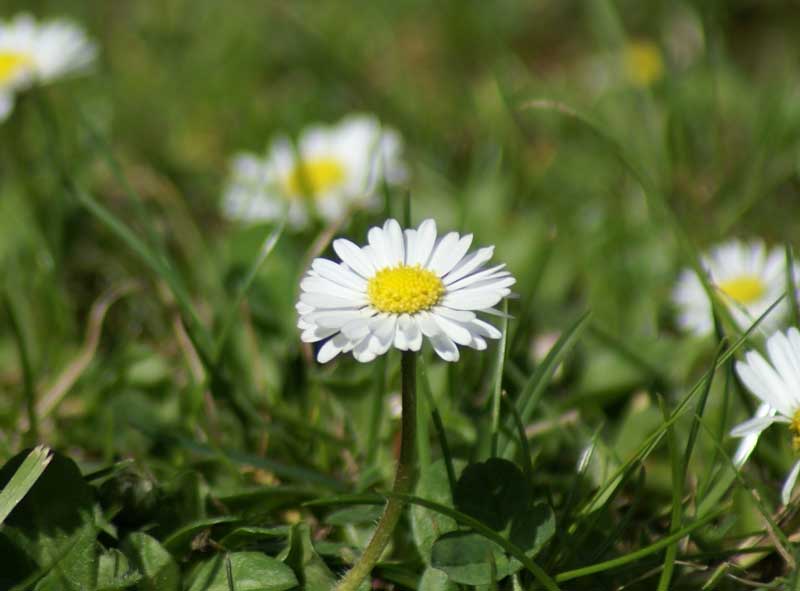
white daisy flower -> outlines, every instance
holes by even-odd
[[[13,106],[13,93],[34,84],[47,83],[57,78],[86,70],[96,57],[96,48],[86,37],[81,29],[68,20],[55,20],[39,24],[30,15],[22,14],[9,21],[0,21],[0,120],[9,114]]]
[[[762,241],[743,242],[731,241],[715,247],[710,253],[702,258],[701,264],[708,272],[710,281],[716,287],[722,301],[727,304],[734,320],[741,329],[746,329],[768,309],[784,293],[786,285],[785,270],[785,257],[781,248],[774,248],[768,251]],[[681,328],[699,336],[710,334],[714,329],[712,307],[700,280],[693,270],[688,269],[683,271],[673,292],[673,301],[679,310],[678,323]],[[775,329],[784,318],[788,309],[787,301],[782,301],[759,326],[765,330]]]
[[[741,465],[755,446],[755,442],[762,431],[774,423],[783,423],[788,425],[795,451],[800,453],[800,331],[791,327],[786,333],[777,332],[767,339],[766,344],[769,362],[757,352],[749,351],[745,356],[745,361],[736,363],[736,370],[743,384],[763,402],[756,415],[733,429],[730,434],[735,437],[744,437],[745,441],[737,452],[736,463]],[[796,480],[800,471],[800,460],[798,460],[790,471],[782,490],[782,499],[784,504],[788,503]]]
[[[230,177],[223,201],[223,211],[229,218],[244,221],[266,221],[278,219],[286,215],[293,226],[302,227],[308,222],[309,214],[307,207],[310,202],[320,217],[329,222],[339,219],[354,205],[370,206],[376,204],[376,190],[384,180],[389,184],[397,184],[405,180],[406,168],[401,158],[402,142],[398,133],[391,129],[383,128],[376,118],[366,115],[351,115],[335,126],[313,126],[303,133],[296,146],[284,136],[275,140],[265,157],[249,154],[240,154],[234,158]]]
[[[298,326],[305,342],[326,341],[319,350],[317,358],[323,364],[341,353],[352,352],[357,361],[368,362],[385,353],[393,346],[400,350],[419,351],[425,335],[441,359],[452,362],[459,360],[459,345],[481,350],[487,347],[486,338],[497,339],[502,335],[498,329],[477,317],[476,312],[498,312],[492,308],[509,294],[515,279],[504,269],[505,265],[486,266],[493,255],[494,247],[484,247],[467,255],[473,236],[451,232],[438,239],[434,220],[426,220],[416,229],[402,230],[397,220],[388,219],[382,227],[373,227],[368,233],[368,245],[360,247],[346,239],[336,239],[332,245],[342,263],[316,258],[301,283],[301,295],[296,307],[299,314]]]

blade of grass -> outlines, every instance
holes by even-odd
[[[238,289],[234,300],[230,303],[217,338],[214,357],[215,363],[219,363],[221,357],[224,351],[232,327],[239,312],[240,307],[258,273],[265,262],[274,249],[282,234],[286,222],[282,220],[270,233],[263,242],[258,255],[250,267],[243,281]]]
[[[72,190],[79,202],[133,252],[155,275],[166,283],[173,295],[186,322],[188,334],[207,368],[213,368],[213,359],[210,335],[200,321],[189,296],[177,275],[163,256],[155,252],[131,230],[128,226],[96,200],[87,192],[76,185],[72,184]]]
[[[698,418],[703,416],[706,404],[713,381],[714,373],[708,375],[705,388],[698,400],[688,439],[682,460],[678,455],[676,439],[673,426],[669,429],[667,434],[672,470],[672,479],[673,495],[670,530],[672,534],[680,528],[683,518],[683,505],[682,498],[692,454],[700,425]],[[673,544],[667,548],[661,573],[658,584],[658,591],[668,591],[670,584],[677,554],[677,544]],[[712,366],[716,366],[719,357],[722,351],[722,346],[717,348]],[[668,417],[663,400],[659,398],[660,405],[665,421]]]
[[[665,537],[654,543],[621,557],[614,559],[557,574],[554,578],[556,582],[562,582],[617,568],[636,561],[658,552],[662,549],[678,541],[726,512],[730,508],[722,507],[713,513],[700,519],[676,532]]]
[[[720,444],[713,440],[713,430],[706,425],[702,417],[697,417],[699,424],[712,438],[713,444],[718,447],[720,455],[733,470],[735,478],[743,488],[749,495],[774,535],[772,538],[776,545],[776,547],[783,556],[792,556],[791,550],[792,545],[784,533],[772,517],[771,513],[762,500],[759,495],[754,492],[743,475],[740,470],[736,469],[735,465],[730,457]]]
[[[452,457],[446,435],[444,425],[432,394],[425,361],[423,354],[418,357],[418,367],[419,373],[418,378],[426,403],[430,408],[435,430],[437,435],[445,464],[451,497],[454,493],[456,482],[456,476]]]
[[[508,301],[506,298],[503,302],[502,332],[500,341],[498,345],[495,366],[494,386],[492,399],[491,430],[491,456],[495,457],[498,451],[500,412],[500,403],[502,392],[502,382],[504,371],[504,362],[506,354],[506,348],[508,332]]]
[[[522,461],[523,467],[523,471],[528,481],[532,481],[533,475],[533,467],[531,457],[531,451],[530,447],[521,418],[513,402],[508,397],[504,391],[501,398],[504,406],[511,416],[513,420],[523,457]]]
[[[571,326],[564,332],[545,358],[531,376],[516,401],[516,405],[519,416],[524,425],[531,417],[552,376],[565,357],[572,349],[585,328],[586,328],[592,312],[587,311]],[[510,459],[514,453],[514,444],[513,440],[508,440],[501,448],[500,458]],[[513,426],[508,424],[507,429],[513,432]]]
[[[734,331],[739,332],[739,328],[733,319],[730,310],[722,302],[717,291],[709,280],[706,270],[702,267],[701,258],[662,193],[658,191],[654,183],[642,169],[636,165],[622,144],[609,132],[587,115],[562,102],[546,99],[537,99],[525,102],[521,108],[551,111],[571,118],[583,125],[597,137],[612,148],[612,152],[640,185],[651,208],[659,214],[670,228],[676,238],[686,260],[700,280],[714,310]]]
[[[375,367],[375,390],[373,395],[372,404],[370,411],[370,418],[369,429],[366,442],[367,460],[367,465],[373,465],[376,459],[378,450],[378,441],[380,430],[384,402],[386,394],[386,356],[382,356],[376,360]]]
[[[787,243],[785,247],[786,267],[786,292],[789,298],[791,325],[796,327],[800,327],[800,302],[798,302],[797,286],[796,279],[794,275],[794,260],[793,249],[791,245]]]
[[[72,96],[72,102],[73,112],[77,114],[78,119],[87,132],[94,149],[106,163],[117,184],[121,187],[133,206],[150,243],[162,248],[163,244],[161,237],[153,229],[154,225],[148,222],[148,216],[144,206],[144,201],[137,191],[133,188],[119,161],[116,157],[110,143],[100,132],[81,107],[78,101]],[[53,119],[52,114],[48,118]]]
[[[41,445],[34,448],[27,456],[0,493],[0,526],[17,505],[31,489],[42,474],[52,459],[51,449]]]
[[[667,429],[683,415],[692,399],[699,392],[710,376],[726,363],[747,341],[754,330],[772,311],[782,300],[784,296],[781,296],[728,348],[717,358],[716,365],[711,367],[695,384],[673,410],[668,421],[664,422],[658,429],[645,439],[638,449],[609,479],[606,483],[599,488],[585,506],[585,510],[593,505],[596,499],[602,497],[615,482],[633,463],[641,461],[652,452],[665,434]]]
[[[15,342],[17,347],[21,370],[23,391],[28,421],[28,430],[26,437],[31,444],[35,444],[38,440],[38,415],[36,409],[36,395],[29,346],[16,303],[12,299],[10,292],[6,289],[2,299],[7,312]]]
[[[686,467],[681,465],[681,460],[678,452],[674,426],[670,426],[667,431],[668,452],[670,458],[672,485],[672,503],[670,533],[674,533],[680,529],[682,510],[683,484],[682,476]],[[667,545],[662,572],[658,582],[657,591],[668,591],[671,580],[677,553],[677,543]],[[658,395],[657,398],[660,410],[665,421],[670,417],[662,395]]]

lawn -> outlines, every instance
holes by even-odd
[[[0,590],[307,591],[680,590],[800,589],[800,486],[795,488],[800,456],[800,253],[800,7],[788,1],[423,1],[3,0],[0,17]]]

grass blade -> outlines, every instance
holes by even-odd
[[[10,513],[35,484],[53,458],[50,449],[41,445],[36,447],[31,451],[0,493],[0,525],[2,525]]]
[[[194,344],[207,367],[211,367],[211,340],[207,331],[201,322],[181,281],[165,259],[160,255],[152,251],[150,247],[135,234],[128,226],[91,196],[88,192],[77,186],[73,186],[73,190],[79,202],[133,252],[154,274],[168,285],[176,301],[187,324],[187,331]]]
[[[277,227],[273,229],[263,242],[258,255],[238,289],[234,299],[229,306],[216,341],[214,361],[218,364],[228,341],[229,334],[238,313],[241,305],[258,273],[266,260],[273,251],[283,233],[286,221],[281,221]]]
[[[504,362],[506,355],[506,348],[508,332],[508,300],[503,301],[502,333],[500,341],[497,348],[496,367],[492,400],[491,449],[491,456],[496,456],[498,447],[499,436],[500,408],[500,404],[502,392],[502,382],[504,371]]]
[[[587,311],[569,328],[564,332],[545,358],[533,373],[520,394],[516,402],[516,407],[523,425],[530,419],[552,376],[564,358],[574,346],[586,327],[591,316],[591,312]],[[499,456],[508,459],[513,455],[515,446],[513,441],[508,440],[503,448]],[[512,430],[513,425],[507,425],[507,430]]]

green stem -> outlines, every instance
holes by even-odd
[[[414,469],[416,426],[416,353],[411,351],[402,352],[402,407],[401,446],[392,493],[407,494],[413,491],[415,470]],[[393,496],[388,500],[383,513],[371,538],[359,559],[336,586],[335,591],[356,591],[363,581],[371,572],[391,539],[395,528],[407,503],[403,498]]]

